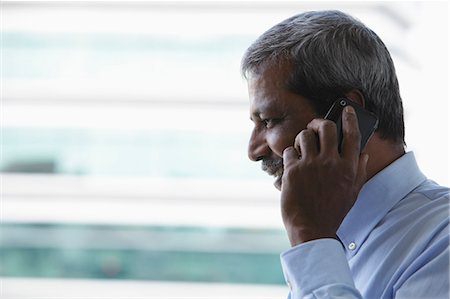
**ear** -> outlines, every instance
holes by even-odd
[[[345,94],[346,97],[354,102],[355,102],[364,108],[365,108],[365,99],[362,93],[357,89],[353,89],[346,93]]]

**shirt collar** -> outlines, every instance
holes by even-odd
[[[344,219],[338,230],[337,235],[342,242],[346,249],[347,258],[354,256],[357,252],[360,246],[366,239],[371,231],[381,220],[396,204],[421,183],[427,179],[419,169],[414,156],[413,152],[408,152],[378,173],[368,181],[362,188],[354,205]]]

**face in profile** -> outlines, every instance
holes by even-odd
[[[304,129],[311,120],[317,116],[306,98],[288,91],[286,88],[287,76],[287,70],[283,67],[268,68],[259,74],[250,74],[248,78],[248,85],[250,104],[250,118],[253,122],[254,126],[249,142],[248,151],[249,158],[254,161],[261,161],[263,170],[276,178],[274,184],[277,189],[281,190],[281,180],[283,172],[283,162],[282,158],[284,149],[294,145],[295,138],[300,131]]]

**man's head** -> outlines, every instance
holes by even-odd
[[[263,160],[263,168],[267,168],[270,174],[280,174],[282,170],[282,152],[287,146],[292,146],[295,136],[315,117],[323,117],[335,98],[342,96],[349,96],[377,115],[380,121],[377,134],[381,139],[396,144],[403,144],[404,134],[403,111],[395,69],[389,53],[384,44],[376,34],[360,22],[340,11],[318,11],[303,13],[290,18],[274,26],[257,39],[248,49],[242,60],[242,73],[248,79],[251,109],[251,117],[255,124],[249,146],[249,157],[253,160]]]

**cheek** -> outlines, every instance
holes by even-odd
[[[267,142],[272,151],[278,156],[282,158],[283,152],[287,147],[295,145],[294,144],[294,142],[296,135],[295,133],[279,130],[273,130],[267,137]]]

